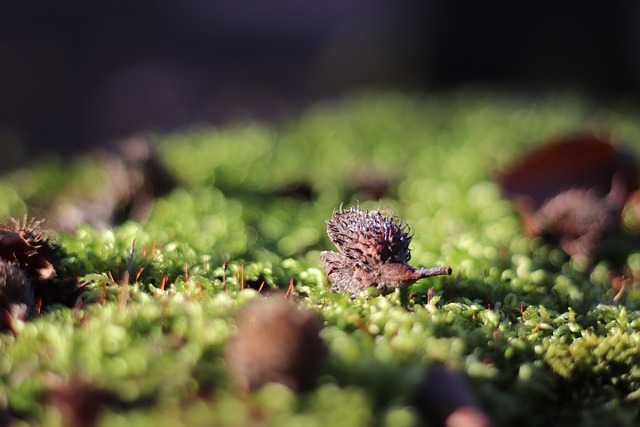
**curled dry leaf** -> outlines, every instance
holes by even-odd
[[[621,147],[615,146],[606,139],[592,135],[577,135],[556,139],[522,156],[499,173],[497,180],[504,194],[511,199],[523,216],[524,233],[530,237],[541,236],[558,245],[570,255],[589,255],[605,237],[619,230],[622,211],[631,194],[638,188],[640,174],[632,156]]]
[[[339,252],[325,251],[321,253],[320,260],[325,266],[325,270],[334,290],[350,292],[353,296],[370,287],[375,287],[383,293],[388,293],[397,288],[407,286],[423,278],[434,276],[451,274],[451,267],[422,268],[416,269],[409,265],[410,255],[409,245],[412,238],[409,227],[391,213],[377,210],[365,211],[358,207],[333,212],[333,216],[327,223],[327,232],[331,241],[335,244]]]
[[[237,333],[228,343],[225,350],[225,359],[229,367],[235,388],[244,392],[254,390],[268,383],[280,383],[297,392],[311,385],[326,354],[326,347],[320,336],[321,323],[314,313],[280,297],[252,301],[236,315]]]

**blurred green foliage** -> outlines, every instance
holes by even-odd
[[[27,424],[54,426],[64,424],[55,407],[41,404],[48,377],[81,378],[115,393],[122,401],[146,402],[126,410],[103,410],[98,424],[113,426],[238,426],[253,425],[304,426],[412,426],[421,423],[414,402],[418,384],[432,363],[443,362],[463,370],[496,425],[637,425],[640,421],[640,290],[630,284],[618,300],[605,260],[591,270],[551,246],[522,236],[519,219],[491,179],[494,171],[528,147],[551,135],[596,129],[611,132],[614,137],[637,143],[629,146],[639,155],[640,123],[637,113],[623,109],[602,110],[568,97],[539,100],[474,93],[444,96],[412,97],[390,94],[374,94],[316,107],[277,127],[254,123],[156,136],[161,160],[179,180],[180,187],[157,201],[145,223],[128,222],[102,232],[87,226],[56,236],[69,256],[62,261],[75,270],[84,305],[73,309],[53,307],[27,323],[18,323],[18,337],[0,336],[0,403]],[[297,301],[323,316],[330,356],[316,387],[298,397],[282,386],[270,385],[248,397],[232,395],[222,354],[225,342],[235,330],[233,316],[247,300],[260,297],[254,287],[287,289],[293,279]],[[333,249],[323,229],[333,209],[358,201],[366,208],[390,207],[413,228],[412,265],[452,265],[452,277],[424,280],[414,285],[408,307],[403,306],[399,292],[385,297],[368,294],[354,298],[329,292],[318,259],[320,250]],[[92,160],[83,157],[64,166],[55,160],[10,173],[0,180],[1,216],[18,215],[64,191],[83,195],[105,176]],[[390,184],[383,198],[369,201],[365,185],[355,185],[363,171]],[[640,250],[625,254],[627,269],[640,276]],[[132,245],[134,249],[130,285],[122,283]],[[303,188],[309,195],[301,196],[290,188]],[[427,292],[432,286],[436,295],[428,301]]]

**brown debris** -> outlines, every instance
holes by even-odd
[[[348,187],[352,198],[363,200],[379,200],[384,197],[393,197],[398,183],[400,181],[399,177],[388,174],[372,165],[365,165],[354,170],[348,180]]]
[[[326,354],[326,347],[320,336],[321,323],[314,313],[280,297],[267,298],[251,302],[238,313],[236,320],[238,332],[226,345],[225,358],[230,370],[234,386],[238,391],[245,392],[254,390],[268,383],[280,383],[295,391],[300,391],[311,385]]]
[[[176,181],[161,162],[154,147],[147,138],[135,137],[121,141],[107,159],[107,168],[115,194],[118,200],[117,209],[114,213],[113,221],[116,225],[130,218],[139,220],[145,218],[150,211],[155,198],[167,194],[176,186]]]
[[[147,217],[156,198],[168,193],[177,185],[175,179],[161,162],[151,142],[144,137],[133,137],[119,142],[108,152],[98,157],[107,180],[89,196],[67,200],[62,197],[52,206],[53,216],[52,221],[59,230],[74,231],[79,223],[87,223],[96,228],[103,229],[130,219],[141,220]]]
[[[316,191],[310,183],[293,181],[286,184],[274,192],[277,197],[284,197],[302,201],[314,201],[317,197]]]
[[[90,427],[96,425],[97,420],[100,413],[105,407],[119,404],[121,402],[114,393],[103,389],[98,386],[77,378],[72,379],[66,383],[62,378],[53,375],[50,377],[45,397],[45,403],[56,408],[59,412],[64,425],[70,427]]]
[[[640,172],[631,155],[621,148],[610,143],[607,139],[592,135],[575,135],[556,139],[526,154],[508,166],[498,175],[497,180],[504,194],[513,201],[523,217],[523,226],[525,234],[531,237],[541,236],[560,247],[569,255],[590,255],[603,239],[619,230],[623,208],[630,197],[640,184]]]
[[[416,402],[422,416],[431,425],[453,427],[461,426],[470,427],[491,427],[492,422],[479,403],[473,391],[469,386],[463,374],[459,371],[452,368],[441,366],[433,366],[425,377],[418,391]]]
[[[91,427],[98,424],[101,413],[106,410],[128,411],[153,405],[156,400],[156,395],[143,395],[131,400],[124,400],[114,392],[80,377],[75,376],[70,379],[65,379],[54,373],[47,373],[45,380],[46,389],[43,399],[45,405],[56,408],[60,413],[62,425],[70,427]]]
[[[571,189],[557,195],[543,204],[535,215],[534,222],[531,226],[539,228],[531,230],[533,235],[541,235],[550,241],[560,246],[568,255],[585,254],[591,254],[603,237],[615,231],[618,225],[616,221],[617,213],[612,211],[606,200],[598,197],[590,191],[581,189]]]
[[[328,277],[333,284],[332,290],[349,292],[354,295],[370,287],[376,287],[384,294],[398,288],[407,286],[423,278],[434,276],[451,274],[451,267],[418,268],[417,270],[408,264],[410,257],[409,245],[412,239],[409,226],[403,223],[390,212],[383,212],[378,210],[364,211],[359,207],[334,211],[332,219],[327,221],[327,232],[331,241],[335,244],[339,252],[323,251],[319,260],[324,264]]]

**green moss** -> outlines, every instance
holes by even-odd
[[[419,383],[432,364],[444,362],[463,370],[496,424],[633,425],[640,421],[637,406],[640,389],[640,291],[630,284],[617,303],[607,261],[599,262],[592,271],[551,246],[522,236],[519,219],[491,179],[496,168],[546,136],[605,125],[630,141],[640,141],[639,117],[633,111],[599,110],[571,98],[537,100],[470,93],[424,98],[387,94],[373,94],[313,108],[279,127],[251,123],[219,129],[202,129],[158,136],[160,158],[182,185],[157,201],[145,223],[128,222],[102,232],[87,226],[56,236],[68,255],[62,262],[83,291],[78,308],[51,307],[31,321],[17,324],[18,337],[0,336],[0,403],[30,424],[64,425],[57,409],[41,404],[51,374],[86,379],[132,404],[126,409],[104,409],[99,425],[278,425],[315,426],[418,425],[419,419],[414,397]],[[224,344],[235,330],[233,316],[246,301],[260,297],[256,288],[287,290],[292,280],[297,301],[322,315],[326,326],[322,334],[331,354],[315,388],[299,396],[275,384],[245,398],[231,394],[223,353]],[[364,208],[390,207],[413,228],[412,265],[451,265],[453,276],[423,280],[414,285],[406,307],[399,292],[383,297],[368,293],[354,299],[327,291],[324,273],[318,263],[319,251],[332,248],[324,230],[326,220],[341,203],[354,204],[357,197]],[[4,215],[18,215],[46,204],[59,192],[78,194],[105,177],[93,161],[81,157],[68,169],[55,162],[11,173],[0,181]],[[383,200],[370,200],[354,183],[363,166],[390,183]],[[624,263],[635,276],[640,270],[638,250],[623,254]],[[305,185],[310,195],[286,194],[284,188]],[[132,246],[134,250],[128,284],[124,282]],[[635,230],[633,213],[625,213],[631,231]]]

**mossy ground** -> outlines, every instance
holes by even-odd
[[[522,235],[518,216],[491,179],[496,168],[548,136],[584,130],[606,130],[630,142],[630,147],[640,155],[640,116],[626,109],[599,109],[569,97],[542,100],[470,93],[437,97],[411,97],[389,94],[372,94],[317,107],[281,125],[247,124],[157,136],[160,158],[181,183],[179,188],[157,200],[147,221],[126,223],[101,232],[84,225],[75,233],[56,236],[69,256],[61,261],[84,288],[82,308],[51,307],[29,322],[17,324],[18,337],[0,336],[0,405],[19,417],[15,424],[54,426],[64,424],[56,407],[42,405],[42,396],[52,374],[67,379],[80,378],[114,393],[132,407],[103,410],[98,424],[113,426],[243,426],[247,425],[314,426],[420,425],[417,409],[412,406],[417,386],[432,363],[444,362],[462,370],[496,425],[638,425],[640,418],[640,291],[630,283],[619,299],[610,275],[611,261],[601,261],[592,270],[554,248]],[[322,335],[331,353],[315,388],[299,396],[273,384],[246,398],[230,392],[228,374],[222,356],[225,343],[234,331],[233,316],[247,300],[260,297],[255,285],[286,290],[293,279],[296,300],[321,315],[326,325]],[[412,286],[413,297],[405,308],[399,294],[350,296],[329,292],[318,259],[321,250],[333,249],[325,233],[325,221],[340,204],[353,205],[358,199],[365,208],[389,207],[413,227],[412,265],[451,265],[454,276],[423,280]],[[93,161],[82,158],[67,164],[54,160],[8,174],[0,182],[0,216],[19,215],[63,192],[74,196],[88,191],[104,177]],[[365,185],[355,185],[364,170],[391,183],[382,199],[370,200]],[[619,261],[640,278],[640,250],[630,250]],[[130,286],[121,283],[135,241]],[[632,211],[624,217],[629,231],[637,230],[638,222]],[[282,190],[295,186],[307,188],[306,197]],[[427,302],[428,288],[433,287],[436,295]]]

